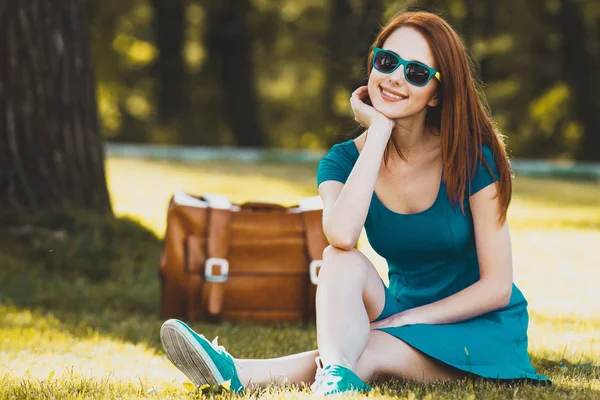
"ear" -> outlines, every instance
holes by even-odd
[[[428,102],[427,105],[429,107],[436,107],[438,104],[438,95],[436,92]]]

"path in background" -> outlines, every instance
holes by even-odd
[[[313,164],[318,162],[326,153],[325,151],[309,150],[261,149],[248,149],[221,147],[200,147],[142,144],[106,143],[106,154],[111,157],[142,158],[165,160],[192,161],[206,161],[233,160],[241,162],[253,162],[306,163]],[[512,159],[511,163],[514,171],[522,176],[564,178],[600,181],[600,163],[580,163],[569,161],[535,160],[524,159]]]

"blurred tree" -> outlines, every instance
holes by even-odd
[[[381,27],[382,17],[385,10],[384,0],[364,0],[357,6],[352,4],[351,0],[330,0],[329,9],[329,32],[327,36],[328,45],[325,50],[324,62],[327,79],[323,100],[327,111],[327,130],[331,145],[339,140],[339,136],[346,133],[352,128],[357,128],[352,116],[348,114],[349,104],[348,100],[352,92],[362,85],[366,85],[366,61],[369,55],[370,46],[374,41]]]
[[[317,148],[329,146],[343,137],[357,132],[348,101],[351,92],[365,81],[365,63],[370,45],[379,29],[379,24],[403,9],[426,9],[442,15],[461,35],[473,60],[477,62],[484,89],[498,126],[506,134],[511,154],[518,157],[572,157],[580,150],[579,158],[590,159],[598,146],[593,111],[598,109],[598,102],[586,100],[599,89],[600,82],[596,66],[600,64],[600,3],[577,0],[531,0],[525,1],[509,0],[499,3],[470,0],[245,0],[135,0],[128,2],[117,0],[88,0],[91,7],[94,54],[98,79],[99,103],[105,136],[115,140],[211,145],[278,146],[293,148]],[[577,64],[585,67],[574,74],[571,67]],[[568,64],[568,57],[584,61]]]
[[[572,0],[561,0],[560,15],[560,27],[563,35],[562,50],[563,77],[570,85],[573,92],[573,98],[572,105],[583,126],[582,136],[576,156],[580,160],[589,161],[593,160],[600,161],[600,121],[598,117],[598,104],[594,87],[594,75],[597,68],[594,64],[594,60],[587,51],[586,46],[588,38],[585,31],[585,26],[579,2]]]
[[[221,94],[222,90],[219,79],[220,65],[216,63],[208,52],[208,48],[213,46],[208,42],[213,38],[210,34],[211,26],[210,16],[207,12],[206,0],[194,0],[188,4],[186,11],[186,69],[187,73],[186,84],[190,93],[190,101],[187,118],[189,122],[181,133],[181,143],[185,144],[209,146],[216,146],[236,143],[230,139],[230,127],[224,120],[224,110],[222,106]]]
[[[153,67],[156,91],[156,119],[165,131],[173,131],[179,136],[190,137],[189,132],[194,129],[189,125],[190,110],[189,105],[190,98],[189,85],[186,79],[185,61],[183,55],[185,25],[185,10],[188,0],[151,0],[154,10],[153,24],[155,40],[158,51],[158,56]],[[198,141],[183,140],[187,144],[194,144]],[[187,131],[187,135],[182,131]]]
[[[228,124],[235,139],[235,144],[240,147],[262,147],[266,145],[266,139],[260,121],[258,99],[255,86],[253,51],[253,33],[249,27],[249,22],[253,9],[249,0],[205,0],[205,8],[207,15],[206,35],[207,61],[216,71],[219,84],[219,98],[214,100],[220,102]],[[213,134],[212,131],[204,134]]]
[[[154,78],[151,72],[151,66],[159,53],[152,43],[153,36],[152,31],[153,10],[147,0],[122,1],[118,0],[87,0],[94,65],[97,80],[99,113],[101,118],[103,135],[109,140],[132,142],[173,142],[177,140],[170,132],[159,131],[159,125],[155,123]]]
[[[89,48],[85,9],[86,0],[31,0],[27,1],[5,0],[0,3],[0,113],[0,204],[3,209],[19,209],[34,210],[62,205],[67,205],[104,213],[112,213],[105,177],[103,144],[98,131],[95,84]]]

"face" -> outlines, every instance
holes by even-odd
[[[404,78],[404,66],[400,66],[390,74],[381,73],[373,67],[368,82],[368,91],[373,107],[390,119],[400,119],[421,116],[425,118],[427,107],[435,107],[438,103],[436,92],[439,83],[436,78],[431,78],[427,85],[420,87],[413,85]],[[385,50],[389,50],[395,53],[405,60],[410,61],[418,61],[432,68],[436,69],[435,61],[428,43],[424,37],[415,29],[408,27],[402,27],[392,33],[381,47]]]

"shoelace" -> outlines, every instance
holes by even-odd
[[[211,343],[211,345],[215,351],[226,354],[230,356],[231,356],[226,350],[224,346],[218,344],[218,336],[216,336]]]
[[[237,370],[242,370],[241,366],[233,356],[226,350],[224,346],[218,344],[218,336],[216,336],[210,344],[216,352],[229,356],[233,361],[235,366]],[[203,334],[202,337],[204,337]]]
[[[335,367],[326,372],[324,368],[320,357],[318,355],[315,360],[317,367],[315,378],[315,382],[311,386],[311,390],[316,393],[321,390],[340,381],[342,377],[338,376],[335,376],[331,373]]]
[[[320,383],[324,375],[324,370],[322,366],[321,359],[318,355],[315,359],[316,365],[317,365],[317,369],[315,377],[315,381],[311,386],[311,390],[316,393],[320,385]]]

